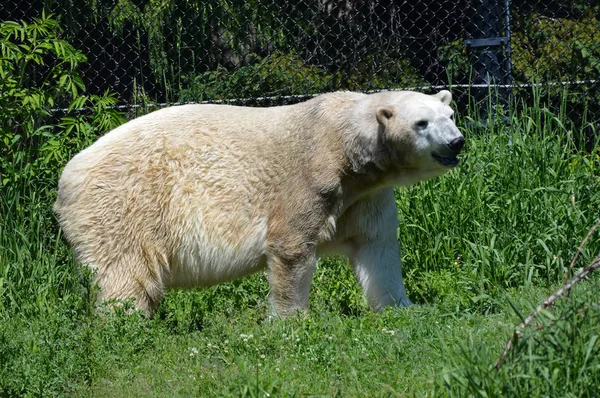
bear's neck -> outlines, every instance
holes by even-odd
[[[293,120],[301,125],[310,126],[309,130],[313,132],[316,145],[315,151],[320,153],[320,164],[315,166],[322,168],[332,164],[325,160],[335,153],[340,153],[340,157],[336,156],[337,170],[344,194],[344,203],[348,204],[382,188],[397,185],[398,177],[404,172],[398,167],[404,163],[401,159],[397,159],[389,144],[382,141],[383,132],[376,130],[381,128],[375,117],[376,110],[371,108],[366,101],[362,101],[367,95],[348,92],[337,92],[319,96],[302,104],[296,108],[293,117],[300,120]]]
[[[348,167],[347,174],[356,176],[361,181],[376,183],[385,180],[386,175],[390,173],[397,174],[397,167],[403,163],[397,156],[389,143],[384,142],[385,135],[382,127],[376,120],[376,110],[371,102],[356,100],[346,111],[346,119],[348,123],[340,130]]]
[[[348,108],[346,118],[349,122],[342,131],[342,140],[347,161],[347,169],[342,181],[347,204],[387,187],[408,186],[427,178],[427,173],[412,166],[411,158],[403,155],[396,150],[394,144],[385,141],[384,127],[378,123],[375,116],[377,111],[372,102],[358,100]]]

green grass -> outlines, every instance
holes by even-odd
[[[409,296],[420,305],[407,309],[389,309],[379,315],[369,312],[345,259],[333,258],[321,261],[312,286],[310,313],[286,320],[269,321],[268,288],[264,273],[209,289],[169,292],[151,321],[122,309],[97,314],[93,307],[89,273],[76,265],[49,209],[56,193],[30,185],[4,191],[0,197],[0,396],[248,396],[595,396],[600,384],[600,311],[596,294],[600,278],[595,274],[540,317],[515,345],[498,371],[493,367],[513,329],[536,305],[560,286],[577,247],[600,216],[600,158],[577,150],[577,132],[561,114],[555,115],[538,106],[519,106],[511,118],[511,125],[492,124],[484,130],[467,120],[460,121],[468,143],[461,167],[440,178],[397,191],[405,276]],[[598,233],[589,242],[575,268],[580,270],[600,251]]]

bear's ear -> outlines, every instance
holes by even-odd
[[[442,102],[447,105],[449,105],[452,100],[452,94],[447,90],[443,90],[432,96],[438,99]]]
[[[394,113],[392,106],[381,106],[377,108],[376,115],[378,122],[383,125],[386,126],[391,118],[393,117]]]

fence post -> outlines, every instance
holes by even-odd
[[[510,0],[475,0],[475,11],[472,21],[475,26],[472,30],[472,38],[466,40],[464,44],[471,52],[473,56],[473,75],[472,83],[485,86],[476,88],[472,91],[480,108],[482,120],[486,120],[490,110],[488,104],[493,108],[498,104],[509,105],[510,88],[505,86],[512,84],[510,38]],[[492,89],[494,85],[501,85],[496,90]]]

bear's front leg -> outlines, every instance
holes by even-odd
[[[364,241],[356,247],[350,260],[354,268],[357,279],[362,288],[369,304],[376,312],[387,306],[408,306],[412,304],[406,294],[401,271],[401,263],[398,244],[395,235],[393,240],[376,241],[368,240]]]
[[[302,244],[297,247],[291,248],[286,252],[277,251],[269,255],[268,262],[269,273],[270,295],[271,302],[278,316],[285,317],[294,314],[297,310],[304,311],[308,309],[309,295],[310,287],[316,266],[316,254],[314,245],[310,244]]]
[[[349,257],[359,283],[370,306],[377,312],[387,306],[408,306],[413,304],[407,296],[403,281],[399,244],[397,238],[398,219],[394,193],[392,188],[385,188],[366,197],[352,206],[345,218],[344,228],[352,243]]]

